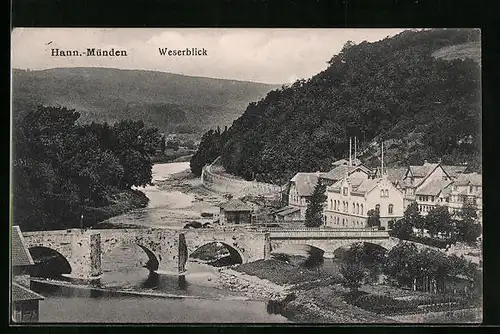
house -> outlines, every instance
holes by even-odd
[[[380,178],[360,178],[346,176],[333,185],[327,187],[327,202],[324,211],[325,226],[335,227],[364,228],[367,222],[369,209],[374,209],[379,211],[381,226],[388,228],[388,222],[392,220],[397,220],[403,217],[404,212],[403,207],[404,198],[403,193],[392,184],[386,175]]]
[[[431,182],[436,180],[447,181],[451,181],[452,179],[442,167],[440,163],[428,163],[426,160],[422,166],[409,166],[402,181],[400,182],[404,197],[404,209],[411,203],[416,201],[416,193],[422,188]]]
[[[482,175],[478,173],[469,173],[467,174],[462,174],[455,180],[450,188],[448,206],[451,214],[455,214],[459,213],[463,207],[464,203],[468,202],[477,206],[477,213],[480,223],[482,220]]]
[[[239,199],[232,199],[228,201],[219,205],[220,209],[219,217],[219,221],[220,225],[245,224],[252,224],[252,219],[253,207],[247,204]]]
[[[315,187],[318,183],[321,174],[320,172],[312,173],[305,173],[299,172],[290,180],[288,196],[288,206],[300,209],[300,219],[305,219],[305,212],[307,208],[307,204],[309,199],[313,193]]]
[[[26,275],[30,267],[34,265],[34,262],[28,249],[24,241],[20,228],[17,226],[12,226],[11,247],[11,266],[12,270],[11,285],[11,302],[12,320],[15,322],[38,322],[39,316],[39,301],[44,299],[44,297],[24,286],[20,282],[20,278],[25,275]]]
[[[428,212],[437,206],[446,206],[448,202],[448,198],[449,194],[450,186],[453,182],[450,180],[442,180],[436,179],[427,183],[423,186],[418,188],[415,193],[416,200],[420,213],[424,216],[428,214]]]

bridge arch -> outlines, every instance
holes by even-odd
[[[187,256],[189,260],[193,254],[205,247],[212,245],[221,244],[229,253],[231,259],[235,259],[237,263],[246,263],[247,259],[243,252],[239,247],[231,245],[227,242],[214,240],[215,241],[209,241],[201,243],[192,247],[188,247],[188,252]]]
[[[150,271],[154,271],[158,270],[161,259],[161,255],[157,255],[148,247],[139,242],[135,241],[125,241],[121,242],[115,243],[111,245],[104,245],[101,255],[101,262],[105,255],[106,255],[121,247],[125,247],[134,246],[139,248],[147,255],[148,261],[142,266]]]
[[[301,251],[310,254],[319,254],[323,255],[326,251],[321,245],[315,245],[312,243],[305,242],[303,243],[287,243],[280,245],[275,245],[274,248],[271,242],[271,254],[288,254],[286,253]]]
[[[47,277],[51,277],[63,275],[72,273],[72,267],[67,257],[62,254],[58,251],[52,248],[43,246],[32,246],[34,247],[29,247],[29,251],[35,263],[33,267],[29,269],[32,276]]]
[[[354,245],[358,244],[363,245],[366,249],[366,245],[367,246],[372,249],[372,252],[377,250],[381,252],[386,256],[389,252],[392,247],[383,242],[375,241],[353,240],[352,241],[348,241],[336,246],[332,253],[335,258],[341,258],[346,250]]]

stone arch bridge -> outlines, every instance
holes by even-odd
[[[358,242],[362,242],[374,244],[380,246],[389,251],[400,242],[396,239],[389,236],[387,231],[383,230],[361,229],[348,228],[344,229],[337,228],[327,229],[301,228],[303,229],[270,229],[271,253],[280,253],[283,249],[293,250],[294,246],[305,246],[316,248],[324,252],[323,256],[333,258],[336,250],[343,247],[348,247],[353,244]]]
[[[390,249],[398,243],[397,239],[390,238],[387,231],[383,231],[363,229],[277,229],[251,230],[240,227],[236,228],[226,227],[222,228],[187,230],[159,229],[119,229],[85,230],[75,229],[51,231],[24,232],[24,238],[29,248],[40,247],[51,249],[61,254],[68,262],[71,267],[71,276],[76,278],[89,279],[95,279],[100,277],[102,273],[101,262],[102,256],[117,247],[129,244],[135,244],[142,248],[149,257],[148,268],[158,273],[169,273],[178,274],[184,272],[186,263],[190,254],[200,247],[210,243],[217,242],[224,244],[232,256],[239,256],[242,263],[250,262],[262,259],[270,259],[271,251],[278,252],[283,247],[293,245],[305,245],[323,249],[325,257],[333,257],[333,252],[340,247],[347,246],[357,242],[369,242]]]

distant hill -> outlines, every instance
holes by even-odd
[[[480,66],[477,61],[480,50],[480,31],[476,29],[427,29],[423,30],[409,30],[374,43],[364,42],[357,44],[347,42],[341,52],[331,57],[327,69],[307,80],[300,80],[288,87],[271,91],[265,98],[251,104],[226,132],[207,132],[191,162],[191,169],[198,174],[206,160],[220,156],[226,171],[245,178],[281,184],[298,172],[326,171],[331,169],[333,160],[348,157],[349,137],[356,136],[360,144],[360,158],[372,166],[379,166],[379,145],[382,140],[386,141],[385,161],[387,165],[421,164],[425,160],[433,161],[440,159],[447,164],[469,163],[472,169],[481,169],[481,111]]]
[[[233,120],[241,115],[250,101],[259,99],[278,86],[259,83],[188,76],[161,72],[137,70],[123,70],[107,68],[58,68],[38,71],[13,70],[13,98],[14,114],[19,113],[23,110],[40,104],[73,108],[82,113],[81,122],[102,121],[114,122],[126,118],[144,121],[147,125],[154,126],[165,132],[188,132],[202,133],[210,128],[230,126]]]

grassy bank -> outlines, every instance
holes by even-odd
[[[108,219],[125,213],[133,209],[146,207],[149,201],[145,194],[138,190],[130,189],[116,194],[111,200],[111,204],[103,207],[89,207],[85,208],[84,217],[84,222],[85,226],[94,226],[102,228],[107,224],[99,223]]]
[[[289,297],[278,307],[280,313],[295,322],[320,323],[338,323],[342,322],[351,323],[361,322],[376,323],[386,323],[395,321],[362,309],[346,302],[345,295],[348,291],[341,286],[342,278],[336,275],[332,275],[322,272],[303,268],[277,260],[260,260],[236,266],[235,270],[265,279],[277,284],[288,287]]]

